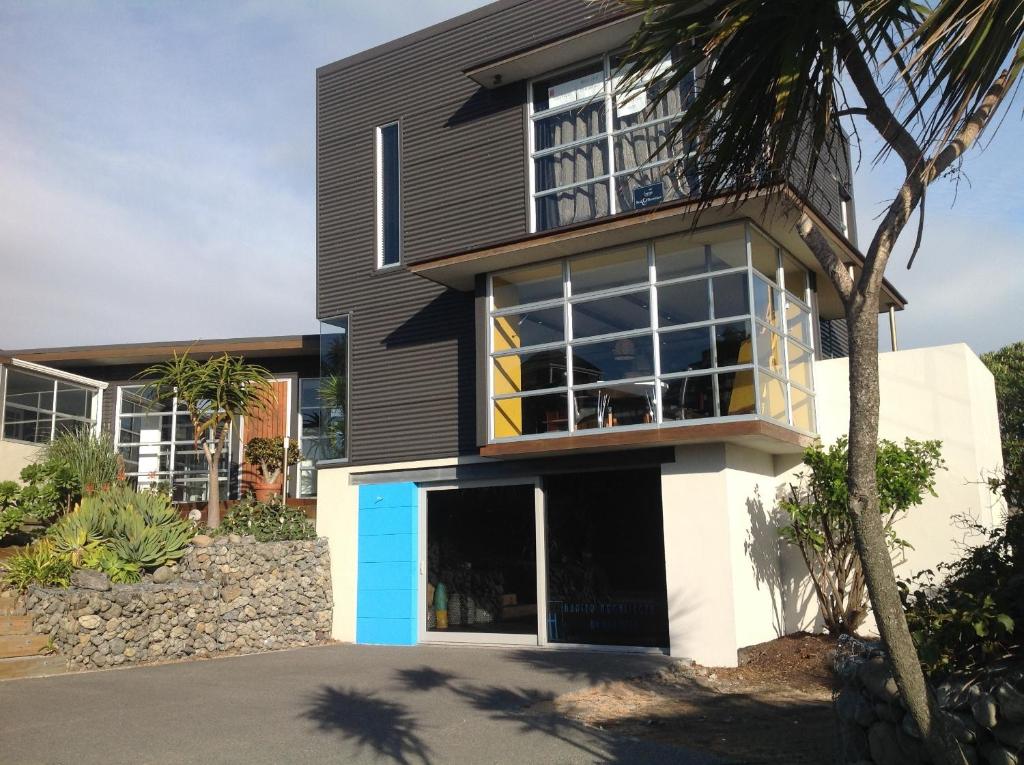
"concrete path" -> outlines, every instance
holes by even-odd
[[[707,756],[585,728],[534,705],[576,688],[651,671],[667,660],[660,656],[432,646],[397,648],[334,645],[242,657],[0,682],[0,763],[7,765],[155,765],[189,763],[263,765],[361,763],[473,763],[667,763],[697,765],[714,762]]]

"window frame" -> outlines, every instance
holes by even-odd
[[[570,263],[595,253],[587,252],[556,259],[561,265],[562,296],[495,308],[493,277],[529,266],[517,266],[488,273],[486,283],[486,388],[487,444],[566,437],[582,433],[600,432],[601,428],[578,428],[575,395],[579,391],[629,383],[653,382],[655,412],[652,422],[613,426],[608,430],[621,431],[693,426],[710,422],[767,420],[812,436],[816,432],[794,425],[791,385],[805,394],[810,401],[814,429],[817,425],[814,394],[815,360],[813,331],[804,342],[790,335],[785,313],[787,299],[807,312],[809,321],[813,321],[811,271],[793,257],[793,261],[808,273],[801,296],[785,288],[783,263],[790,254],[754,223],[745,219],[703,227],[696,234],[735,226],[745,248],[745,265],[661,279],[657,277],[655,244],[665,236],[632,243],[645,246],[648,273],[645,281],[573,295]],[[577,385],[574,376],[574,348],[600,342],[650,336],[653,344],[651,374]],[[760,276],[753,264],[753,235],[757,233],[772,245],[775,252],[777,289],[781,297],[781,326],[774,329],[780,335],[783,377],[759,366],[757,340],[759,326],[768,327],[756,314],[754,283]],[[579,338],[574,337],[572,308],[580,302],[641,291],[645,286],[649,291],[650,322],[646,327]],[[503,437],[495,436],[495,405],[501,401],[554,395],[566,395],[567,426],[565,430]],[[566,357],[565,383],[529,391],[495,392],[495,360],[515,355],[564,350]],[[499,350],[494,348],[496,318],[563,307],[563,335],[562,340]],[[663,334],[707,327],[711,335],[711,367],[666,373],[662,368],[660,339]],[[658,288],[705,280],[709,291],[709,319],[662,326],[658,309]],[[715,416],[679,420],[665,418],[663,406],[665,383],[699,376],[710,376]],[[719,367],[715,327],[745,321],[750,328],[751,361]],[[744,414],[716,414],[721,411],[720,374],[751,372],[755,411]],[[714,279],[734,274],[745,274],[748,309],[746,314],[721,317],[714,316]],[[773,378],[784,385],[786,421],[782,422],[762,412],[762,376]],[[792,342],[808,354],[811,388],[791,380],[788,343]]]
[[[402,211],[402,174],[401,159],[403,146],[401,124],[399,119],[376,126],[374,132],[375,160],[375,266],[377,271],[385,271],[401,267],[403,260],[402,240],[403,236]],[[386,262],[386,220],[384,161],[384,130],[395,127],[396,149],[396,182],[394,192],[397,197],[395,202],[397,218],[395,236],[396,259],[392,262]]]
[[[537,203],[540,198],[575,188],[606,183],[608,187],[608,214],[587,220],[597,220],[633,210],[619,210],[618,189],[619,178],[663,165],[690,159],[697,152],[693,151],[659,160],[649,157],[635,167],[617,168],[615,156],[616,140],[626,134],[679,118],[684,112],[680,111],[670,115],[650,119],[625,128],[615,129],[617,75],[610,61],[620,52],[607,51],[603,53],[545,73],[527,80],[527,111],[526,115],[528,188],[526,196],[527,200],[529,232],[549,231],[583,222],[579,221],[541,229],[537,225]],[[607,168],[604,172],[586,180],[538,191],[537,187],[536,160],[565,150],[601,141],[605,142],[607,157]],[[594,136],[575,140],[559,146],[536,150],[536,122],[550,116],[598,102],[598,95],[604,106],[603,132]],[[600,62],[603,73],[601,93],[563,106],[537,111],[535,107],[534,86],[538,83],[578,69],[583,69]]]
[[[171,426],[170,439],[144,444],[140,441],[132,443],[121,443],[122,419],[148,415],[142,414],[124,414],[123,409],[124,390],[140,389],[145,387],[145,383],[130,383],[117,386],[114,420],[114,446],[120,455],[122,449],[145,446],[168,447],[168,471],[154,471],[157,483],[166,480],[173,498],[176,472],[188,476],[189,471],[174,469],[178,447],[190,443],[187,439],[177,439],[178,417],[190,418],[187,409],[178,406],[179,401],[176,395],[170,399],[170,407],[168,411],[159,413],[159,417],[170,417]],[[225,443],[225,449],[221,456],[223,476],[218,482],[223,484],[227,491],[224,498],[228,497],[231,491],[233,458],[233,445],[236,428],[236,423],[232,421]],[[208,485],[208,476],[201,478],[180,478],[177,485],[198,484]],[[151,475],[140,471],[125,471],[126,478]],[[207,501],[184,499],[175,502]],[[202,464],[207,467],[204,455]]]
[[[64,373],[17,359],[12,359],[0,365],[0,441],[23,444],[38,445],[52,442],[57,434],[57,426],[58,415],[62,421],[72,420],[86,424],[94,434],[100,432],[103,407],[103,394],[107,383],[100,383],[75,375]],[[52,401],[50,409],[24,406],[16,403],[11,405],[13,409],[50,415],[50,428],[49,437],[44,441],[31,441],[6,436],[8,378],[12,370],[19,374],[52,383]],[[57,408],[58,395],[62,384],[70,386],[93,393],[90,416],[80,416],[59,412]]]
[[[306,461],[304,449],[306,441],[318,441],[321,437],[321,428],[317,428],[315,436],[307,436],[305,424],[305,410],[310,409],[322,410],[319,389],[320,377],[299,377],[297,381],[298,387],[298,438],[299,448],[303,451],[304,457],[296,467],[296,498],[317,498],[317,460],[308,460],[312,463],[310,467],[304,467],[302,463]],[[315,381],[317,385],[316,399],[317,407],[304,406],[303,391],[303,382]],[[310,494],[303,493],[303,473],[313,473],[314,492]]]
[[[344,318],[346,339],[345,368],[346,383],[344,411],[345,432],[344,439],[344,456],[316,461],[314,466],[318,471],[321,466],[330,467],[346,465],[351,461],[352,449],[351,409],[352,395],[352,358],[353,316],[352,312],[345,312],[318,320],[320,325],[319,367],[320,379],[324,378],[323,353],[322,337],[324,325],[340,321]]]

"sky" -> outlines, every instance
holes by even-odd
[[[319,66],[481,5],[475,0],[390,0],[386,2],[156,2],[0,0],[0,349],[316,332],[314,259],[314,77]],[[889,269],[890,279],[910,301],[897,323],[902,348],[966,341],[979,354],[1024,337],[1024,269],[1020,260],[1024,198],[1018,182],[1024,175],[1024,129],[1018,103],[987,150],[970,154],[958,191],[947,181],[930,190],[924,246],[912,271],[904,270],[912,232],[904,237]],[[875,217],[900,183],[894,163],[874,166],[871,144],[864,148],[855,183],[860,239],[869,241]]]

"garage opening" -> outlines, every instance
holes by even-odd
[[[535,487],[531,484],[429,491],[427,495],[427,633],[501,633],[511,635],[537,635],[537,591]]]
[[[648,647],[668,647],[668,624],[660,472],[656,469],[613,471],[553,476],[545,479],[547,518],[547,638],[548,642]]]

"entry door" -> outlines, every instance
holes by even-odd
[[[252,490],[258,478],[258,468],[244,461],[244,446],[247,441],[256,437],[274,438],[279,437],[292,437],[291,423],[292,383],[291,378],[279,378],[271,382],[272,392],[266,408],[243,419],[240,435],[242,442],[241,452],[243,461],[240,467],[240,495]]]
[[[536,483],[448,487],[423,490],[420,517],[420,640],[431,641],[537,645],[545,610],[537,573],[543,570],[543,531],[541,493]]]

